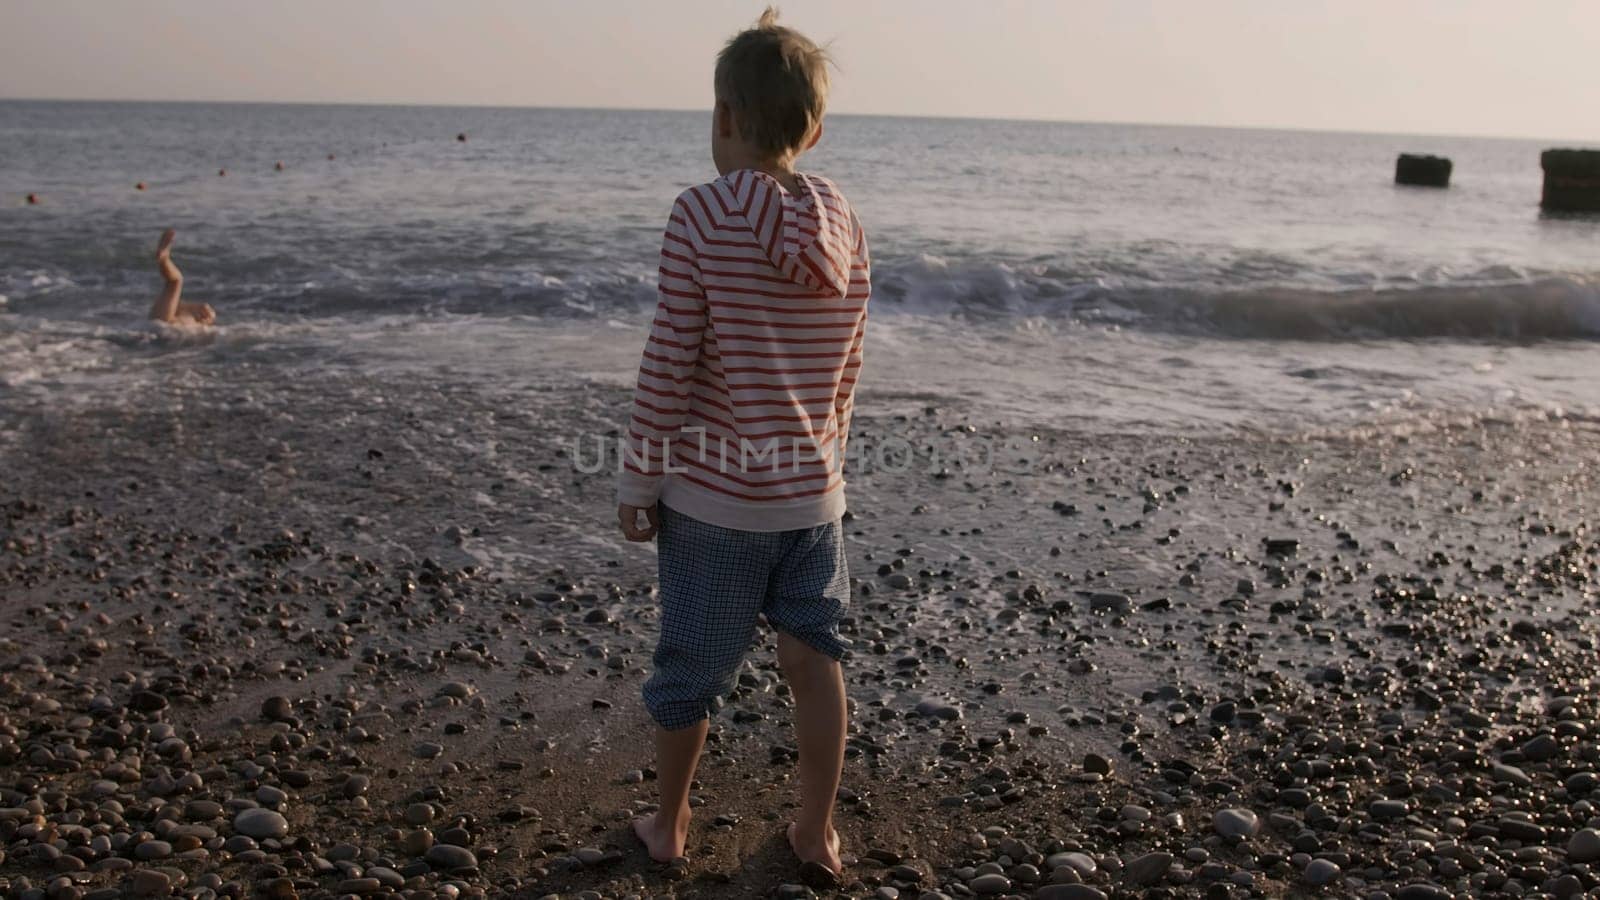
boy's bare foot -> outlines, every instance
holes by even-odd
[[[842,872],[842,863],[840,859],[840,842],[836,831],[830,827],[825,836],[799,834],[796,823],[791,823],[786,832],[792,849],[802,864],[802,876],[821,877],[825,870],[826,876],[836,880]]]
[[[175,229],[170,228],[165,230],[161,236],[158,246],[156,257],[158,261],[163,261],[170,257],[170,251],[175,241],[175,237],[176,233]]]
[[[684,856],[689,816],[681,816],[676,827],[669,828],[660,824],[660,812],[650,816],[634,819],[633,828],[636,835],[646,847],[652,860],[662,863],[672,863]]]

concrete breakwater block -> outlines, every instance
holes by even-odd
[[[1433,187],[1448,187],[1453,165],[1450,159],[1438,156],[1403,153],[1397,158],[1395,177],[1396,184]]]
[[[1600,150],[1586,149],[1548,149],[1541,154],[1541,164],[1544,174],[1541,206],[1547,210],[1587,212],[1600,212]]]

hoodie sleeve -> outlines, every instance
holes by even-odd
[[[870,258],[864,231],[857,222],[855,228],[857,237],[855,250],[852,256],[847,296],[851,299],[859,298],[862,303],[861,315],[856,327],[850,350],[841,375],[835,402],[838,432],[837,448],[842,460],[846,449],[854,406],[854,393],[863,363],[863,352],[867,315],[867,303],[870,297]]]
[[[689,405],[689,386],[700,360],[701,344],[707,321],[707,304],[684,200],[681,196],[674,206],[663,239],[659,268],[657,309],[642,356],[618,481],[618,503],[643,508],[654,505],[660,494],[668,450],[683,426]]]

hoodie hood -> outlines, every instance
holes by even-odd
[[[856,229],[846,205],[827,179],[796,173],[800,191],[790,194],[771,175],[753,170],[742,170],[729,176],[735,197],[752,234],[774,266],[792,282],[831,298],[843,297],[848,292]]]

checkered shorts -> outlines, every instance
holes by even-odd
[[[784,532],[748,532],[719,527],[680,514],[663,505],[659,509],[658,561],[661,603],[661,635],[653,658],[655,670],[642,689],[645,705],[657,723],[668,730],[688,727],[709,716],[719,698],[733,688],[737,669],[752,643],[759,617],[764,614],[768,624],[834,659],[842,658],[848,643],[838,636],[838,623],[849,600],[849,583],[840,522]]]

